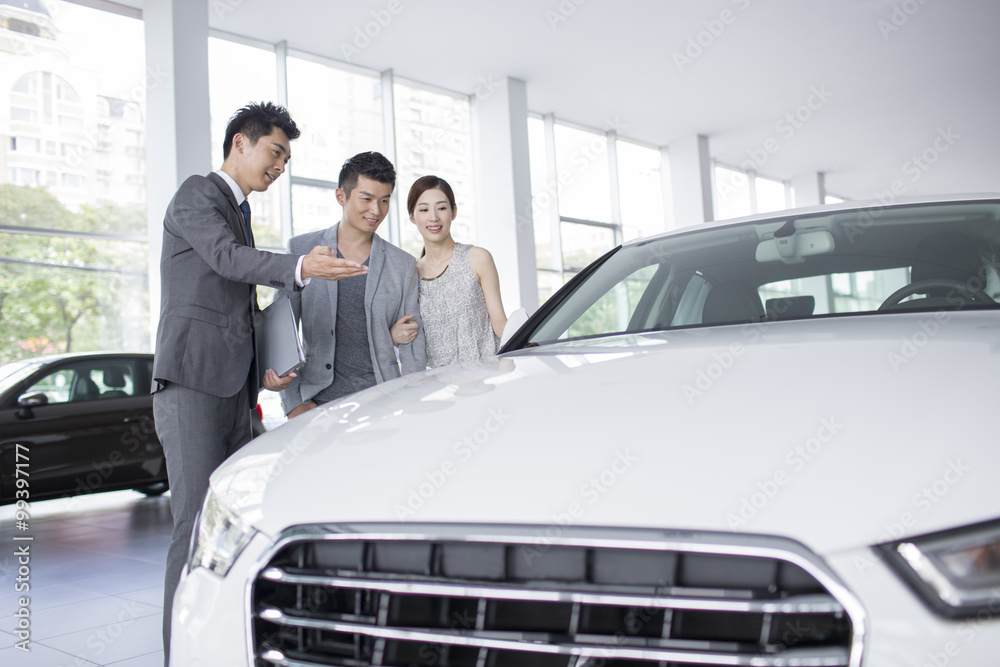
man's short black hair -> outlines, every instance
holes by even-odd
[[[339,175],[338,186],[349,198],[351,191],[357,186],[359,174],[381,183],[388,184],[394,189],[396,180],[396,172],[391,162],[384,156],[377,152],[371,151],[358,154],[348,159],[344,164]]]
[[[224,154],[224,159],[228,158],[232,145],[234,136],[238,133],[243,134],[253,146],[261,137],[271,134],[275,126],[282,130],[291,141],[299,137],[300,131],[284,107],[269,102],[249,103],[240,109],[231,117],[227,126],[223,148]]]

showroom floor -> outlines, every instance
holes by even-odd
[[[168,497],[146,498],[134,492],[125,491],[31,504],[28,531],[15,530],[14,507],[0,507],[0,646],[0,665],[7,667],[88,667],[92,665],[113,665],[117,667],[161,667],[163,662],[161,629],[164,562],[172,528]],[[15,616],[21,595],[30,597],[30,654],[15,648]],[[15,550],[24,544],[29,544],[29,592],[16,592],[19,565]],[[33,536],[30,542],[13,539],[17,536]]]

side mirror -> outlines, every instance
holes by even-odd
[[[506,344],[513,335],[528,319],[528,313],[523,307],[517,309],[511,313],[507,320],[506,324],[503,330],[500,343],[501,347]]]
[[[17,403],[19,409],[17,413],[18,418],[23,419],[28,419],[33,417],[32,408],[43,406],[48,404],[48,399],[45,394],[39,393],[20,397]]]

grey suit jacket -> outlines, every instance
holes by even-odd
[[[219,397],[236,396],[252,372],[250,404],[255,404],[262,372],[257,373],[254,347],[253,316],[256,309],[255,283],[286,290],[296,290],[294,277],[298,256],[272,253],[251,248],[245,232],[242,215],[229,185],[216,173],[206,176],[191,176],[178,189],[165,213],[161,262],[161,305],[153,372],[153,391],[167,381]]]
[[[365,290],[365,310],[368,327],[369,349],[377,383],[406,374],[426,369],[424,334],[418,306],[418,276],[413,256],[374,235]],[[338,285],[336,281],[313,280],[300,291],[288,294],[296,317],[301,323],[306,365],[298,371],[298,376],[280,396],[286,412],[309,400],[332,383],[336,342],[334,333],[336,326]],[[289,249],[294,254],[306,254],[317,245],[336,248],[339,223],[328,229],[296,236],[290,240]],[[411,313],[419,326],[417,336],[410,344],[400,346],[398,364],[389,329],[399,318]]]

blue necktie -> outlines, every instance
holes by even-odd
[[[249,246],[253,247],[253,238],[251,224],[251,214],[248,200],[244,199],[239,206],[242,213],[244,221],[244,226],[248,244]]]
[[[248,201],[244,199],[239,206],[244,220],[244,227],[249,247],[254,247],[251,225],[251,214]],[[255,285],[250,284],[249,288],[251,319],[252,323],[254,307],[256,304],[256,296]],[[251,362],[255,356],[255,333],[252,327],[250,329],[253,342],[251,346]],[[251,374],[253,374],[253,367],[251,364]],[[253,382],[257,382],[257,378],[253,378]]]

